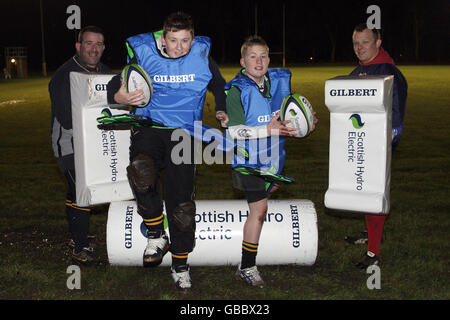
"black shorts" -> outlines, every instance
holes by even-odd
[[[252,175],[245,175],[234,170],[232,170],[232,174],[233,186],[237,189],[244,191],[248,203],[256,202],[263,199],[268,197],[267,184],[265,180],[261,177]]]

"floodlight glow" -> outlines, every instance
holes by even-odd
[[[13,58],[9,61],[14,64],[16,63],[16,60]]]

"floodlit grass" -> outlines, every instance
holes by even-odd
[[[57,168],[51,149],[49,132],[50,118],[50,105],[47,86],[50,78],[37,78],[25,80],[0,81],[0,254],[0,299],[141,299],[164,300],[194,299],[209,300],[232,299],[267,300],[332,299],[450,299],[449,238],[450,225],[449,174],[449,149],[448,108],[450,104],[450,66],[399,66],[409,83],[407,112],[403,139],[393,158],[392,169],[391,200],[392,209],[385,225],[384,239],[382,245],[381,290],[370,290],[366,288],[367,274],[351,265],[362,256],[364,248],[346,244],[343,239],[347,234],[359,232],[365,228],[362,216],[333,212],[324,208],[323,199],[328,183],[329,112],[324,104],[324,81],[335,76],[348,74],[353,67],[328,67],[292,68],[292,89],[309,99],[317,112],[319,123],[313,135],[305,140],[290,139],[287,144],[286,175],[296,178],[297,184],[282,188],[273,198],[278,199],[298,198],[313,200],[317,210],[319,234],[319,250],[316,264],[310,267],[288,266],[263,266],[259,267],[267,284],[265,289],[253,290],[234,280],[235,266],[211,267],[193,267],[191,273],[196,288],[184,296],[175,290],[167,267],[149,269],[108,266],[105,241],[106,235],[107,206],[98,207],[91,219],[91,234],[95,235],[103,263],[94,267],[81,267],[82,275],[81,290],[68,290],[66,269],[71,263],[66,245],[68,235],[64,209],[65,183]],[[243,195],[232,188],[230,170],[222,165],[199,165],[196,189],[197,199],[242,199]],[[208,93],[204,115],[206,124],[219,127],[214,118],[214,104],[212,95]],[[239,68],[223,68],[223,74],[227,81],[235,75]]]

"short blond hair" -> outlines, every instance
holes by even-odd
[[[262,37],[255,35],[248,37],[244,42],[241,47],[241,57],[244,58],[246,53],[248,49],[249,48],[256,45],[260,45],[264,47],[267,51],[268,54],[269,52],[269,48],[266,42]]]

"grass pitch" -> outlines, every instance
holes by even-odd
[[[300,141],[292,139],[288,142],[285,173],[299,181],[295,185],[284,187],[272,198],[279,199],[299,198],[313,200],[318,214],[319,248],[317,260],[314,266],[306,267],[287,265],[259,267],[266,282],[266,289],[254,290],[233,279],[235,266],[213,267],[193,267],[191,273],[195,288],[185,296],[176,291],[167,267],[148,269],[132,267],[115,267],[108,265],[105,238],[108,206],[97,207],[91,218],[90,234],[94,235],[102,260],[97,267],[81,267],[81,289],[69,290],[66,285],[68,277],[67,268],[71,263],[67,247],[68,233],[64,210],[65,184],[52,155],[49,132],[50,118],[50,105],[47,87],[50,78],[36,78],[24,80],[0,81],[0,288],[0,299],[85,299],[220,300],[385,299],[450,299],[450,257],[449,236],[450,226],[449,173],[450,169],[448,115],[450,84],[450,66],[400,66],[409,84],[407,109],[403,139],[394,156],[392,164],[391,199],[391,212],[386,222],[381,250],[381,289],[369,290],[366,285],[369,274],[354,267],[353,263],[362,256],[365,247],[348,245],[343,240],[346,235],[361,232],[365,228],[363,216],[328,211],[322,203],[328,184],[329,113],[324,104],[324,81],[338,75],[346,75],[352,70],[352,66],[334,67],[317,67],[292,68],[292,90],[309,98],[320,120],[316,130],[309,138]],[[221,165],[198,165],[196,199],[235,199],[244,197],[232,188],[229,169]],[[214,117],[213,97],[208,93],[204,114],[205,123],[218,127]],[[235,75],[239,68],[223,68],[222,72],[227,81]]]

